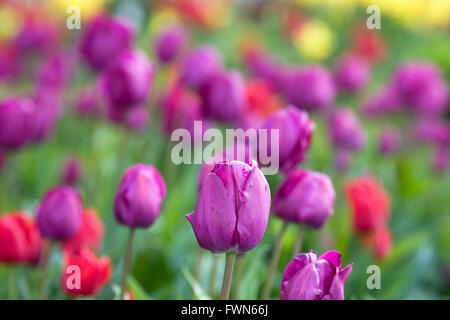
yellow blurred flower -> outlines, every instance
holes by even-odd
[[[110,0],[47,0],[46,5],[47,13],[52,16],[56,19],[64,19],[68,17],[67,8],[72,5],[76,5],[80,8],[81,16],[81,20],[89,19],[94,16],[100,14],[104,9],[106,5]]]
[[[8,40],[14,36],[18,31],[21,27],[22,23],[22,16],[17,10],[12,7],[6,6],[0,8],[0,41],[4,40]]]
[[[334,35],[327,25],[322,22],[318,20],[310,20],[303,25],[297,32],[294,36],[294,45],[300,52],[303,56],[309,59],[317,60],[321,60],[328,57],[331,53],[334,43]]]
[[[152,35],[156,33],[162,28],[173,23],[179,22],[180,18],[178,13],[175,9],[169,8],[162,8],[164,9],[157,10],[156,14],[150,19],[149,24],[149,31]]]

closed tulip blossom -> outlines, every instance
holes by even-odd
[[[368,62],[362,58],[357,56],[345,56],[340,60],[336,66],[335,71],[335,80],[338,88],[344,92],[352,93],[362,89],[367,84],[370,79],[371,74],[370,70],[370,66]]]
[[[149,116],[149,112],[147,108],[143,106],[140,106],[132,108],[131,109],[127,111],[125,122],[126,127],[130,130],[136,132],[140,132],[145,131],[148,127],[150,121]]]
[[[40,233],[45,237],[55,240],[65,241],[74,236],[81,226],[82,220],[82,205],[80,195],[74,188],[67,186],[59,186],[53,188],[46,192],[37,210],[37,221]]]
[[[131,48],[132,44],[134,40],[135,32],[130,23],[120,18],[109,15],[100,15],[91,20],[85,29],[83,27],[83,32],[81,37],[79,49],[83,58],[93,69],[98,70],[113,66],[121,53]]]
[[[45,140],[52,132],[57,123],[58,120],[61,113],[62,105],[62,96],[59,90],[39,88],[33,97],[33,106],[32,127],[30,135],[30,140],[34,142],[40,142]]]
[[[448,109],[449,93],[448,86],[444,77],[438,67],[428,62],[420,62],[410,61],[399,65],[393,77],[393,84],[400,98],[402,103],[413,111],[426,115],[442,114]]]
[[[61,287],[64,292],[72,296],[93,296],[100,292],[108,282],[112,275],[112,266],[109,257],[105,256],[101,257],[97,257],[92,251],[87,248],[83,248],[78,254],[70,251],[64,251],[64,264],[61,277]]]
[[[279,154],[279,164],[282,171],[286,173],[293,169],[297,165],[305,160],[307,150],[309,149],[312,137],[315,127],[315,123],[311,120],[306,111],[296,109],[293,105],[278,111],[268,117],[261,127],[263,129],[267,129],[267,145],[269,156],[271,153],[273,148],[278,148]],[[273,129],[279,129],[279,146],[272,146],[270,136]]]
[[[154,68],[152,64],[142,52],[138,51],[126,51],[121,54],[114,65],[103,72],[101,76],[101,86],[107,101],[111,104],[122,109],[128,108],[144,102],[150,92],[153,81],[154,72]]]
[[[40,259],[43,245],[41,237],[35,221],[31,219],[23,212],[12,212],[4,214],[0,218],[0,263],[24,263],[37,264]]]
[[[100,109],[99,100],[92,88],[87,87],[82,90],[78,95],[75,102],[75,109],[78,115],[83,116],[94,116],[100,114]]]
[[[238,120],[244,107],[245,101],[245,91],[243,79],[240,73],[236,71],[221,71],[209,76],[200,90],[203,101],[203,109],[206,116],[215,120],[227,122],[233,122]]]
[[[242,254],[255,247],[262,240],[268,221],[271,201],[269,186],[264,176],[257,166],[255,160],[248,164],[240,161],[218,162],[212,171],[206,175],[203,181],[195,211],[186,216],[192,227],[198,242],[201,247],[214,253],[227,253],[226,265],[222,287],[221,299],[228,299],[231,283],[235,254]]]
[[[180,67],[180,75],[182,83],[188,87],[197,88],[201,87],[205,82],[207,78],[222,68],[222,57],[219,51],[213,46],[204,45],[196,48],[187,54],[187,55],[183,60]]]
[[[67,159],[66,160],[63,165],[61,175],[61,179],[64,184],[71,185],[78,183],[81,173],[81,166],[77,158],[71,157]]]
[[[333,208],[335,197],[335,193],[333,185],[330,179],[327,175],[317,172],[299,169],[290,173],[278,188],[275,195],[273,208],[275,215],[286,221],[299,224],[303,223],[312,228],[316,229],[321,227],[333,213]]]
[[[131,228],[129,236],[123,270],[121,292],[120,298],[124,300],[129,267],[130,268],[134,234],[136,228],[148,228],[154,223],[159,216],[162,202],[165,196],[166,190],[165,184],[163,179],[159,172],[152,165],[136,164],[126,170],[120,182],[116,195],[114,205],[114,210],[116,221]]]
[[[312,65],[304,67],[290,76],[287,91],[287,98],[290,103],[301,109],[308,110],[321,110],[331,105],[335,97],[336,91],[334,82],[332,77],[328,70],[321,66]]]
[[[32,101],[28,99],[12,97],[0,101],[0,148],[7,150],[14,150],[19,148],[29,141],[33,128],[33,120],[32,118],[34,106]]]
[[[159,61],[163,63],[167,63],[173,61],[180,53],[180,52],[186,44],[188,36],[186,32],[181,26],[176,25],[172,25],[168,27],[163,29],[157,36],[155,44],[155,52],[157,57]]]
[[[114,206],[115,218],[121,224],[126,225],[132,228],[146,228],[152,225],[159,216],[162,202],[166,193],[165,184],[161,175],[152,165],[138,164],[127,169],[122,178],[116,196]]]
[[[393,129],[384,129],[380,134],[379,139],[378,146],[380,153],[385,154],[391,154],[397,152],[401,145],[401,136],[399,132]]]
[[[88,208],[84,210],[82,217],[82,223],[80,229],[68,240],[64,242],[63,246],[64,250],[69,251],[76,253],[80,252],[82,248],[87,247],[93,251],[97,253],[101,246],[104,232],[104,227],[102,221],[95,210],[91,208]]]
[[[284,272],[281,284],[280,296],[280,300],[344,300],[344,286],[347,278],[352,270],[352,264],[348,265],[344,268],[342,268],[341,254],[334,250],[325,252],[322,256],[318,257],[314,251],[297,255],[294,259],[289,262]]]

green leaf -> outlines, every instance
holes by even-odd
[[[127,280],[127,284],[128,288],[131,292],[135,300],[149,300],[150,298],[149,296],[142,287],[136,279],[133,278],[135,277],[129,276]]]
[[[192,274],[185,265],[181,269],[181,270],[184,276],[188,282],[191,287],[196,298],[200,300],[212,300],[209,296],[201,286],[194,278]]]

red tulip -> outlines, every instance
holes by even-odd
[[[105,256],[98,258],[89,248],[84,248],[77,254],[69,251],[65,251],[64,256],[64,262],[63,273],[61,277],[61,287],[63,291],[70,295],[92,296],[99,293],[112,276],[112,266],[109,257]]]
[[[87,247],[97,253],[101,246],[104,232],[103,224],[96,211],[92,208],[88,208],[84,210],[82,217],[82,224],[80,229],[74,236],[64,243],[64,249],[75,253],[79,253],[83,247]]]
[[[352,210],[354,226],[355,230],[361,232],[373,231],[385,226],[390,213],[390,196],[376,180],[369,176],[365,176],[353,180],[347,183],[346,188],[347,198]]]
[[[42,248],[42,240],[35,221],[31,219],[23,212],[11,212],[0,217],[0,262],[15,263],[26,263],[37,264],[40,259]]]

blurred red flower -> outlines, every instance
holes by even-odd
[[[70,251],[64,251],[64,263],[63,272],[61,278],[61,287],[63,291],[70,295],[74,295],[91,296],[96,294],[102,290],[111,277],[112,273],[112,266],[109,257],[105,256],[99,258],[89,249],[85,247],[81,249],[79,253],[74,253]]]
[[[82,225],[78,232],[71,238],[63,244],[64,250],[69,251],[76,253],[79,253],[83,247],[87,247],[97,253],[101,246],[104,230],[104,226],[95,209],[88,208],[84,210],[82,218]]]
[[[26,263],[37,264],[40,259],[43,245],[41,237],[38,230],[36,222],[30,218],[23,212],[11,212],[0,217],[0,262],[15,263]]]

